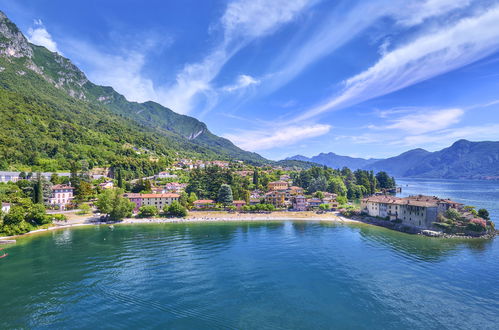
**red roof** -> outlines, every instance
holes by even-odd
[[[234,199],[233,204],[246,204],[246,201],[242,200],[235,200]]]
[[[59,185],[55,185],[51,187],[52,190],[56,190],[67,189],[73,190],[76,188],[67,185],[57,184]]]
[[[179,198],[180,196],[179,194],[171,193],[167,193],[165,194],[141,194],[141,196],[139,197],[146,198]]]
[[[195,204],[210,204],[215,202],[212,200],[198,200],[193,202]]]

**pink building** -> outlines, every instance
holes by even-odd
[[[246,206],[246,202],[243,200],[234,200],[232,204],[236,207],[239,212],[245,204]]]
[[[128,193],[124,194],[124,197],[128,198],[131,202],[135,204],[135,206],[133,212],[136,213],[137,213],[139,209],[142,205],[142,198],[140,193]]]
[[[75,188],[67,185],[65,185],[59,184],[61,185],[56,185],[52,186],[51,190],[51,195],[49,199],[49,205],[52,206],[57,206],[61,209],[65,209],[68,204],[70,204],[73,199],[73,192]]]

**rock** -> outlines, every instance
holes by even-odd
[[[429,230],[424,230],[420,233],[423,235],[431,237],[438,237],[442,236],[442,232],[435,231]]]

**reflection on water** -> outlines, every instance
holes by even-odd
[[[58,231],[21,239],[17,245],[9,248],[9,257],[0,262],[0,294],[10,299],[0,299],[0,328],[73,327],[100,328],[106,325],[118,328],[273,328],[416,328],[495,328],[499,306],[498,260],[499,250],[497,241],[433,239],[405,234],[363,224],[318,223],[298,221],[290,222],[120,225],[111,231],[105,226]]]

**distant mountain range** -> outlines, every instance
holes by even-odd
[[[385,171],[394,176],[399,177],[437,178],[456,179],[499,179],[499,142],[486,141],[482,142],[471,142],[467,140],[459,140],[447,148],[433,152],[422,149],[414,149],[403,153],[397,156],[385,159],[370,159],[354,158],[346,156],[340,156],[333,153],[321,154],[310,158],[299,155],[287,158],[287,160],[294,160],[307,161],[335,168],[347,167],[378,171]]]

